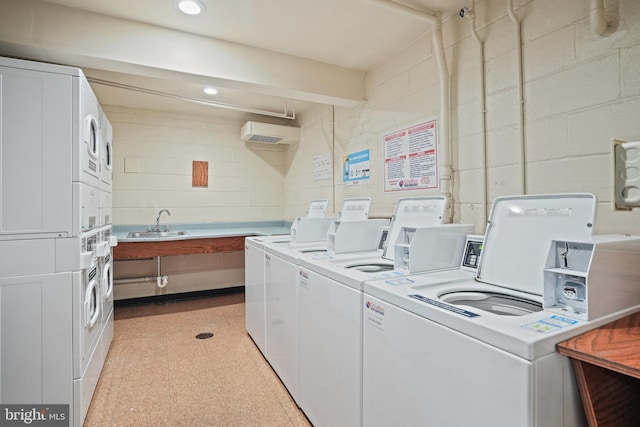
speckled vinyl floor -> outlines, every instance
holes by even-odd
[[[85,427],[120,426],[311,426],[245,331],[244,295],[240,293],[186,301],[115,308],[114,339],[84,424]],[[197,339],[196,335],[207,332],[214,333],[210,339]]]

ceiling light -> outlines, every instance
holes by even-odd
[[[179,9],[184,13],[190,15],[197,15],[204,11],[205,7],[203,3],[199,0],[176,0],[176,3]]]
[[[216,95],[218,92],[218,90],[212,87],[207,87],[205,88],[204,89],[204,93],[208,94],[209,95]]]

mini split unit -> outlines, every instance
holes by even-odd
[[[241,138],[243,141],[250,142],[272,144],[287,144],[299,141],[300,135],[300,127],[287,126],[264,123],[249,121],[241,129]]]

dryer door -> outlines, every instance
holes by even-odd
[[[89,282],[85,296],[84,305],[84,322],[85,326],[89,328],[93,328],[100,317],[100,305],[99,290],[98,281],[94,278]]]
[[[103,296],[103,300],[109,300],[113,295],[113,283],[112,268],[112,264],[107,261],[103,268],[102,274]]]

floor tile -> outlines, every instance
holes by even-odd
[[[228,295],[184,301],[149,304],[115,308],[114,338],[90,408],[85,421],[85,427],[122,426],[207,426],[295,426],[308,427],[310,424],[246,332],[244,321],[244,294],[238,293]],[[210,331],[214,336],[199,340],[196,335]]]

